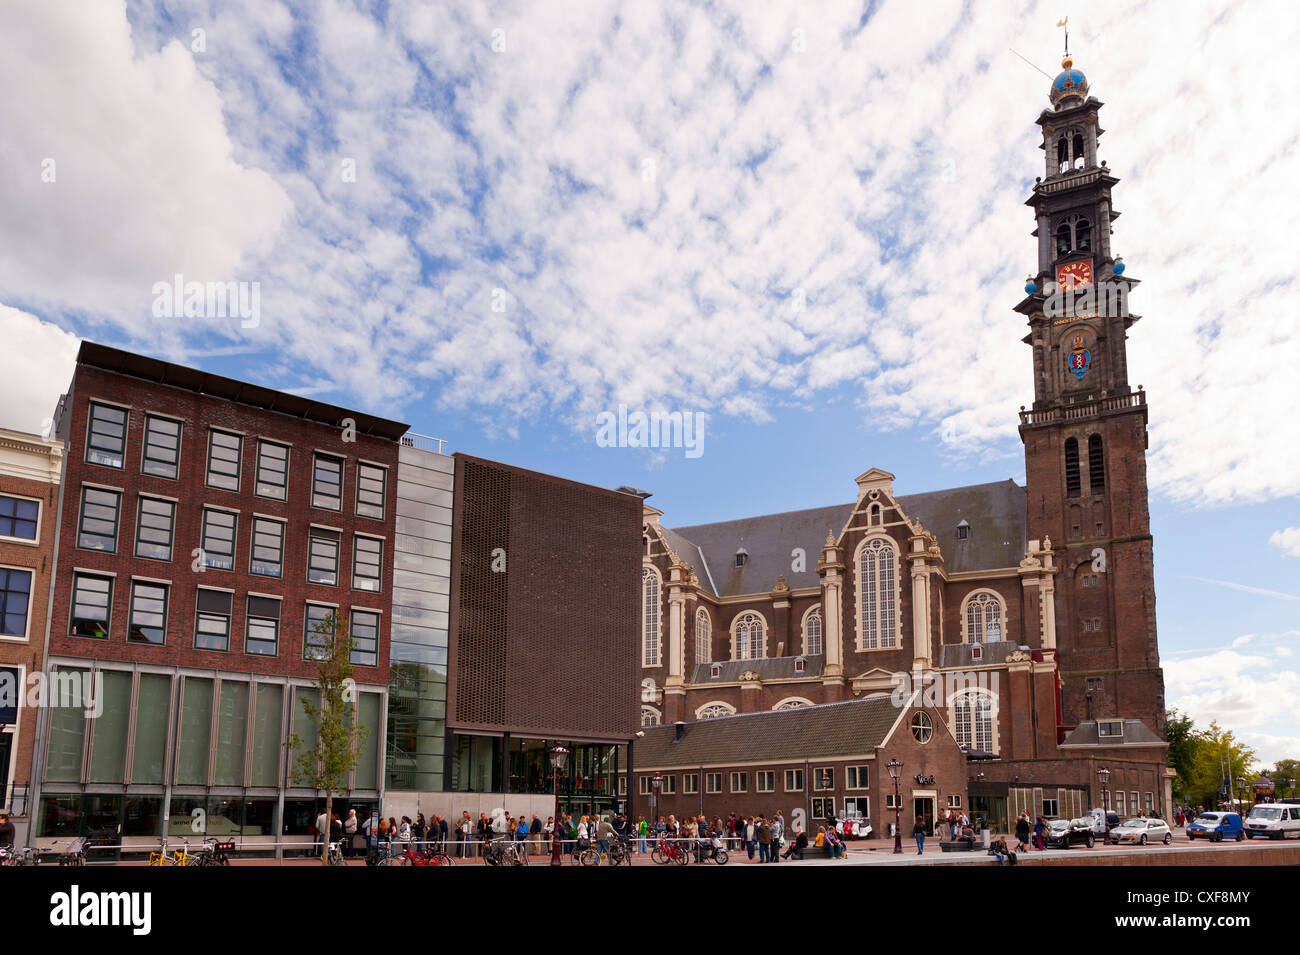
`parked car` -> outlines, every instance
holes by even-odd
[[[1253,807],[1245,819],[1245,833],[1248,839],[1257,835],[1275,839],[1285,839],[1288,833],[1295,832],[1300,833],[1300,805],[1262,804]]]
[[[1119,816],[1115,811],[1104,812],[1099,808],[1094,808],[1084,813],[1082,818],[1089,822],[1095,835],[1104,835],[1106,828],[1106,818],[1109,818],[1110,826],[1112,830],[1119,826],[1121,821]]]
[[[1172,833],[1167,823],[1160,818],[1148,817],[1146,818],[1132,818],[1113,828],[1111,834],[1112,840],[1120,844],[1131,844],[1146,845],[1152,842],[1159,841],[1168,846],[1172,840]]]
[[[1187,835],[1189,840],[1204,838],[1214,842],[1221,842],[1227,837],[1241,842],[1245,837],[1242,817],[1237,812],[1205,812],[1195,818],[1187,827]]]
[[[1045,845],[1050,848],[1068,848],[1073,845],[1082,844],[1090,848],[1094,845],[1095,837],[1089,820],[1079,818],[1070,820],[1060,819],[1048,820],[1044,835]]]

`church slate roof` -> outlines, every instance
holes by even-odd
[[[820,677],[823,671],[824,655],[809,655],[801,657],[786,656],[746,660],[732,660],[695,664],[690,683],[699,684],[738,682],[745,671],[753,671],[764,681]],[[795,663],[797,659],[805,660],[804,672],[796,672]],[[721,671],[718,677],[711,677],[711,667],[717,665]]]
[[[944,644],[941,648],[939,668],[961,668],[992,665],[1004,663],[1008,655],[1018,648],[1016,641],[995,641],[978,644],[982,649],[981,659],[977,662],[973,658],[972,649],[975,645],[970,643],[960,644]]]
[[[883,744],[900,713],[887,695],[787,710],[765,711],[683,723],[684,737],[675,743],[675,724],[644,728],[645,736],[635,741],[636,770],[735,765],[761,759],[768,762],[801,762],[807,759],[867,755]]]
[[[1066,735],[1061,745],[1066,746],[1086,745],[1112,747],[1123,745],[1149,745],[1153,744],[1168,745],[1140,719],[1124,719],[1124,736],[1122,740],[1110,739],[1103,740],[1099,737],[1097,721],[1085,721],[1080,723]]]
[[[818,586],[816,567],[828,530],[838,537],[856,506],[852,503],[662,530],[679,557],[693,566],[702,586],[719,597],[769,592],[782,573],[791,589]],[[948,573],[1019,566],[1027,545],[1026,489],[1009,480],[898,497],[897,501],[907,516],[937,536]],[[793,548],[805,551],[805,569],[798,573],[791,570]],[[956,528],[963,519],[970,525],[969,539],[958,541]],[[735,553],[742,545],[749,554],[744,567],[735,567]]]

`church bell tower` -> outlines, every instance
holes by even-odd
[[[1068,51],[1048,93],[1051,106],[1038,117],[1045,168],[1026,204],[1034,210],[1038,265],[1026,281],[1026,296],[1015,308],[1027,319],[1034,375],[1033,407],[1021,410],[1019,431],[1025,448],[1029,538],[1050,537],[1061,574],[1056,585],[1057,657],[1061,678],[1061,733],[1084,719],[1138,719],[1163,736],[1164,692],[1156,639],[1152,542],[1149,524],[1146,475],[1147,411],[1145,392],[1130,385],[1126,357],[1127,330],[1140,318],[1130,311],[1130,295],[1137,284],[1112,248],[1112,225],[1120,215],[1112,205],[1112,191],[1119,181],[1098,154],[1101,102],[1091,95],[1089,82],[1070,57]]]

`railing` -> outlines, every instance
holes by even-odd
[[[446,454],[447,440],[411,432],[409,432],[401,438],[401,445],[440,454]]]
[[[1022,408],[1020,412],[1020,425],[1034,425],[1059,421],[1085,418],[1107,412],[1145,406],[1145,394],[1140,385],[1138,390],[1130,394],[1114,396],[1073,404],[1068,404],[1044,410],[1031,410],[1027,411]]]

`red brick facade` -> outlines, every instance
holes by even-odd
[[[132,663],[157,664],[312,679],[316,670],[303,654],[306,601],[335,605],[344,617],[352,607],[379,611],[381,622],[376,665],[355,667],[356,682],[387,687],[391,614],[397,442],[360,433],[346,441],[342,424],[334,426],[79,363],[59,424],[69,448],[63,498],[59,565],[51,623],[50,655]],[[73,578],[77,570],[115,574],[109,637],[104,639],[69,635]],[[122,494],[116,551],[110,553],[78,547],[78,521],[82,490],[85,485],[117,489]],[[131,578],[170,581],[165,645],[159,646],[127,642]],[[92,400],[128,410],[125,458],[120,470],[86,460],[87,420]],[[171,561],[134,557],[139,500],[144,493],[177,501]],[[226,652],[195,648],[196,595],[200,586],[234,591],[229,647]],[[152,413],[181,423],[179,475],[175,481],[141,472],[145,419]],[[205,504],[239,512],[233,569],[197,569]],[[278,652],[273,657],[243,652],[248,594],[282,597]],[[206,486],[209,433],[213,427],[244,436],[238,492]],[[252,515],[272,517],[285,522],[281,576],[274,578],[249,573]],[[290,446],[287,500],[274,500],[254,494],[258,438]],[[308,582],[308,532],[313,523],[340,531],[338,587]],[[343,459],[342,512],[311,506],[313,455],[316,450]],[[356,534],[383,537],[381,590],[376,593],[353,590],[351,571]],[[358,461],[371,462],[389,469],[383,520],[358,516],[355,508]]]

